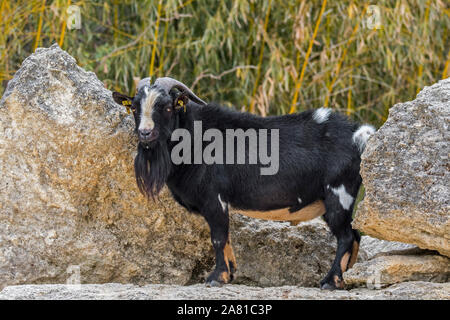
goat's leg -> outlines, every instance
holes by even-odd
[[[203,214],[210,228],[211,236],[211,240],[215,253],[216,265],[214,271],[207,277],[206,284],[208,286],[219,286],[225,283],[229,283],[233,278],[233,274],[236,269],[236,262],[229,238],[229,218],[227,206],[222,206],[218,201],[218,205],[212,205],[202,213]]]
[[[234,273],[236,272],[237,268],[236,258],[235,257],[234,252],[231,245],[230,235],[228,235],[228,239],[224,249],[225,259],[226,263],[227,261],[228,263],[230,274],[230,281],[232,281],[234,277]]]
[[[331,268],[327,275],[320,283],[321,288],[331,290],[344,288],[343,273],[348,269],[352,267],[356,260],[359,248],[360,236],[357,230],[353,230],[351,226],[353,206],[352,203],[349,208],[344,208],[339,200],[339,197],[334,194],[329,194],[325,200],[325,204],[327,211],[324,216],[324,218],[337,240],[337,247],[336,256]]]

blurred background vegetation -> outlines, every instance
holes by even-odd
[[[11,79],[23,60],[38,47],[47,47],[56,42],[78,60],[80,66],[97,74],[107,88],[133,94],[137,79],[148,76],[171,76],[187,84],[202,98],[259,114],[282,114],[325,106],[344,112],[355,120],[381,125],[387,118],[389,107],[398,102],[412,100],[421,88],[449,76],[449,13],[448,2],[437,0],[382,0],[374,2],[357,1],[255,0],[224,1],[194,0],[139,1],[135,0],[87,1],[53,0],[0,0],[0,75],[3,85],[0,89],[2,95],[7,80]],[[69,5],[78,5],[81,15],[81,29],[69,29],[66,23]],[[371,4],[377,4],[379,16],[374,10]]]

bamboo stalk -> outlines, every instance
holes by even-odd
[[[162,0],[159,0],[158,6],[157,19],[156,23],[154,36],[153,47],[152,52],[150,65],[149,72],[149,76],[151,77],[153,76],[154,60],[155,60],[156,48],[158,41],[158,33],[160,21],[161,11],[162,4]]]
[[[5,38],[6,32],[6,24],[0,31],[0,45],[3,49],[0,50],[0,66],[1,66],[5,65],[5,69],[3,73],[3,68],[0,69],[1,74],[0,75],[0,81],[9,77],[8,72],[8,66],[9,62],[6,58],[6,53],[7,51],[5,50],[6,46],[6,36]],[[1,21],[5,21],[4,13],[6,0],[2,0],[2,3],[0,9],[0,17]]]
[[[322,5],[313,33],[312,37],[311,37],[305,58],[299,78],[296,82],[295,87],[294,95],[289,113],[294,113],[296,110],[296,106],[300,89],[301,88],[305,72],[309,57],[311,53],[313,44],[317,34],[324,11],[326,6],[327,0],[323,0]]]
[[[420,64],[418,68],[418,73],[416,81],[417,81],[417,86],[416,93],[417,95],[420,91],[422,87],[422,80],[423,68],[423,64]]]
[[[33,51],[37,51],[36,50],[39,44],[42,27],[43,19],[43,14],[45,6],[46,0],[42,0],[42,4],[41,4],[39,20],[38,24],[38,28],[37,32]],[[3,5],[2,6],[3,8]]]
[[[5,49],[6,45],[5,37],[6,35],[6,26],[7,20],[6,22],[6,17],[5,15],[4,17],[6,0],[2,0],[2,3],[0,9],[0,18],[2,22],[3,24],[4,22],[4,27],[0,30],[1,34],[0,34],[2,41],[0,44],[1,46],[2,44]],[[5,51],[4,49],[2,52],[2,56]]]
[[[3,13],[5,5],[6,0],[2,0],[2,3],[0,9],[0,18],[4,19],[3,18]]]
[[[249,110],[251,112],[249,113],[254,113],[254,109],[256,100],[256,97],[255,97],[259,82],[259,78],[261,73],[261,67],[263,58],[264,50],[264,45],[265,43],[264,38],[267,28],[271,7],[272,0],[269,0],[268,7],[265,18],[265,23],[264,21],[262,40],[257,70],[257,73],[254,86],[252,93],[252,98]]]
[[[429,14],[430,10],[431,0],[427,0],[426,6],[425,17],[425,25],[428,22],[429,18]]]
[[[349,117],[354,111],[354,109],[352,103],[352,84],[352,74],[350,74],[349,83],[349,89],[347,99],[347,111],[346,113]]]
[[[446,79],[447,78],[449,74],[448,73],[450,62],[450,49],[447,56],[447,61],[446,61],[444,69],[442,75],[442,79]]]
[[[328,90],[324,105],[324,107],[328,107],[329,101],[333,87],[333,86],[336,81],[338,76],[339,76],[340,70],[344,61],[350,45],[353,41],[356,33],[359,27],[359,24],[357,23],[353,30],[351,35],[343,51],[343,53],[340,59],[337,64],[335,74],[331,82],[328,87]],[[366,4],[361,14],[361,20],[364,15],[367,9],[368,5]]]
[[[66,10],[63,11],[62,15],[63,19],[61,29],[61,33],[59,43],[59,47],[62,48],[64,43],[65,32],[66,26],[66,16],[65,14],[67,9],[71,4],[71,0],[67,0],[67,5]]]

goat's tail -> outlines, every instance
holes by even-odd
[[[360,153],[361,154],[362,154],[366,146],[366,144],[370,136],[376,132],[374,131],[376,131],[374,127],[370,125],[364,124],[359,127],[354,133],[352,138],[353,142],[357,147]]]

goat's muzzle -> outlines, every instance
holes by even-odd
[[[159,131],[155,128],[151,129],[147,129],[139,130],[138,134],[140,143],[145,147],[147,147],[147,148],[157,139],[159,135]]]

